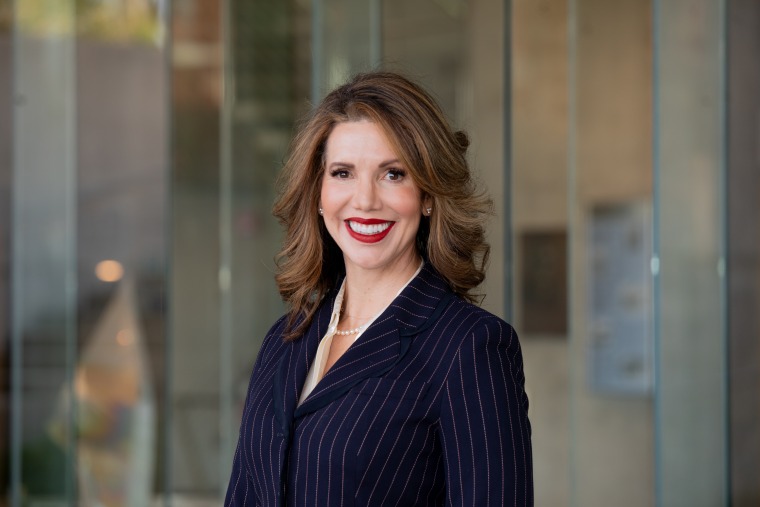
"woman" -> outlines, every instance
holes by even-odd
[[[484,238],[483,219],[490,211],[490,201],[475,191],[465,157],[468,141],[462,132],[452,132],[439,107],[426,92],[403,77],[390,73],[367,73],[330,93],[301,128],[283,172],[281,193],[273,211],[287,229],[276,281],[290,311],[277,321],[266,336],[251,376],[225,506],[338,505],[533,505],[530,430],[520,348],[515,333],[507,323],[472,304],[472,290],[482,282],[489,248]]]

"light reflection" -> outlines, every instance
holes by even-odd
[[[126,329],[122,329],[117,333],[116,338],[118,345],[125,347],[132,345],[134,341],[134,335],[130,330]]]
[[[98,263],[95,268],[95,274],[101,281],[108,282],[115,282],[120,280],[124,274],[124,270],[122,265],[120,262],[113,260],[105,260]]]

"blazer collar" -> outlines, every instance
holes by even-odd
[[[340,358],[317,385],[314,390],[299,407],[295,408],[309,368],[315,356],[319,342],[326,332],[335,298],[334,292],[325,299],[304,336],[286,348],[280,362],[274,382],[274,408],[284,434],[289,435],[292,421],[319,409],[345,394],[357,384],[368,378],[379,377],[391,370],[409,350],[413,337],[432,325],[454,295],[443,280],[427,262],[420,272],[389,306]]]

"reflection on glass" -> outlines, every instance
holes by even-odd
[[[29,499],[69,500],[76,488],[76,406],[70,397],[65,402],[69,416],[60,422],[55,440],[49,431],[60,390],[71,384],[76,360],[76,202],[75,118],[76,114],[74,8],[72,1],[61,1],[48,10],[41,2],[17,4],[14,13],[13,62],[12,73],[14,96],[12,166],[10,258],[11,262],[10,299],[12,327],[10,331],[11,370],[10,499],[16,506]]]
[[[164,372],[170,389],[169,398],[171,414],[167,430],[171,452],[167,459],[169,490],[185,492],[192,498],[213,498],[218,496],[220,468],[218,441],[220,433],[219,408],[220,350],[219,283],[219,235],[220,109],[222,101],[221,1],[193,1],[176,3],[172,20],[171,100],[170,109],[172,130],[171,147],[173,167],[171,178],[172,209],[171,213],[170,306],[168,310],[172,340],[167,352],[171,366]]]
[[[138,507],[148,505],[153,493],[155,459],[156,409],[145,341],[145,333],[140,321],[133,280],[123,281],[103,312],[87,340],[87,344],[81,352],[75,372],[73,385],[63,387],[59,399],[59,410],[53,416],[48,430],[52,439],[60,443],[65,442],[65,428],[68,420],[75,416],[77,421],[77,474],[78,496],[85,505],[97,505]],[[76,415],[69,413],[72,406],[76,406]]]
[[[120,280],[124,273],[123,265],[117,261],[111,260],[105,260],[98,263],[95,267],[95,273],[98,279],[105,282],[115,282]]]
[[[7,0],[0,0],[0,229],[1,233],[0,246],[0,379],[0,417],[0,471],[0,497],[9,498],[10,466],[10,418],[11,392],[10,383],[12,368],[10,357],[10,302],[11,298],[10,277],[10,253],[8,244],[11,227],[11,183],[13,167],[12,156],[12,126],[13,112],[12,103],[13,73],[11,69],[12,53],[11,12],[11,3]]]
[[[315,103],[329,91],[348,80],[353,74],[376,67],[380,60],[378,52],[380,36],[379,0],[317,0],[313,2],[312,33],[312,93],[311,100]]]
[[[219,450],[220,468],[219,481],[220,489],[226,488],[237,438],[244,397],[250,374],[250,369],[263,338],[274,321],[284,310],[274,279],[274,258],[280,247],[280,227],[270,212],[275,194],[275,179],[284,159],[296,119],[308,109],[310,58],[309,6],[272,0],[253,4],[244,0],[230,3],[230,31],[226,54],[231,61],[226,73],[227,93],[223,113],[219,203],[220,213],[220,296],[219,422],[223,442]]]
[[[164,2],[160,0],[124,0],[101,2],[80,0],[77,4],[77,27],[79,34],[87,37],[116,42],[147,43],[161,45],[163,32],[159,10]]]
[[[655,82],[657,123],[656,182],[658,188],[657,213],[659,229],[657,255],[659,259],[657,321],[658,391],[656,419],[658,436],[658,504],[700,506],[728,505],[727,428],[726,419],[727,395],[725,298],[724,191],[720,182],[724,179],[724,81],[725,63],[722,53],[725,37],[722,2],[655,1],[654,8],[656,32],[657,78]]]
[[[77,178],[78,350],[75,390],[79,432],[77,472],[80,499],[94,503],[132,507],[142,505],[159,494],[164,485],[164,436],[159,426],[165,419],[165,296],[166,217],[168,161],[167,83],[160,2],[145,0],[120,0],[109,2],[86,2],[77,6]]]
[[[155,420],[162,417],[153,398],[163,399],[162,383],[151,384],[157,369],[163,370],[164,222],[166,158],[165,86],[159,6],[163,4],[146,0],[125,0],[113,2],[45,1],[16,2],[12,18],[7,18],[6,2],[0,4],[0,22],[10,21],[13,32],[14,67],[8,59],[1,62],[12,77],[15,94],[13,131],[11,252],[12,370],[10,458],[10,498],[13,505],[46,503],[144,506],[155,496],[157,461],[161,459]],[[0,280],[4,293],[8,282]]]

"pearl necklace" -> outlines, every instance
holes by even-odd
[[[366,322],[364,325],[351,329],[342,331],[337,329],[337,325],[336,323],[335,330],[335,334],[342,336],[347,336],[359,333],[361,331],[367,326]],[[343,308],[341,308],[341,315],[343,312]]]
[[[343,331],[339,330],[336,328],[335,334],[343,336],[347,336],[359,333],[366,325],[366,324],[362,326],[361,326],[351,329]]]

